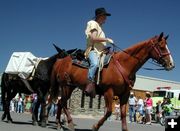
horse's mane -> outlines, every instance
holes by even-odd
[[[133,56],[137,54],[142,48],[145,48],[143,47],[148,45],[146,44],[148,44],[150,40],[157,38],[159,36],[155,36],[151,38],[144,41],[142,41],[132,45],[132,46],[129,47],[124,49],[120,52],[115,52],[119,55],[122,55],[120,54],[124,53],[128,55]]]

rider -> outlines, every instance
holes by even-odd
[[[106,12],[105,8],[97,8],[95,11],[95,15],[94,20],[90,20],[87,24],[87,25],[85,32],[87,41],[87,48],[85,53],[85,57],[89,59],[90,65],[90,67],[88,73],[88,82],[85,90],[85,94],[90,96],[95,97],[95,74],[97,70],[99,63],[99,61],[100,55],[105,48],[107,43],[113,43],[113,40],[109,38],[105,37],[105,33],[103,32],[102,25],[105,23],[107,16],[111,16],[111,14]]]

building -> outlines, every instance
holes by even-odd
[[[145,99],[145,94],[148,90],[151,94],[157,87],[171,87],[171,89],[180,89],[180,82],[178,82],[166,80],[155,78],[138,75],[137,75],[135,84],[132,91],[134,92],[134,94],[136,97],[141,96],[141,98]],[[88,110],[92,110],[98,112],[96,111],[101,111],[101,113],[104,109],[104,101],[103,97],[96,96],[96,98],[94,99],[90,99],[89,97],[85,97],[80,89],[76,89],[72,95],[71,98],[69,105],[70,109],[72,109],[72,112],[76,112],[84,110],[87,112]],[[114,106],[114,104],[117,99],[116,95],[114,98],[113,108]]]
[[[145,92],[148,91],[152,93],[155,89],[156,90],[157,87],[171,87],[172,90],[180,89],[180,82],[178,82],[167,80],[160,79],[156,78],[143,76],[139,75],[137,75],[136,82],[133,88],[133,90],[136,96],[143,96],[141,97],[145,98]]]

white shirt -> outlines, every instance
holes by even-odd
[[[103,31],[101,26],[94,20],[90,20],[87,24],[87,26],[85,32],[87,40],[87,48],[90,46],[92,46],[92,42],[91,44],[89,37],[91,33],[91,31],[95,29],[96,31],[97,29],[97,37],[100,38],[106,38],[105,35],[105,33]],[[97,52],[99,53],[105,48],[106,44],[106,42],[103,42],[99,43],[94,43],[94,47]]]
[[[139,99],[137,103],[138,107],[137,111],[138,109],[138,111],[143,110],[144,104],[143,100],[141,99]]]
[[[23,102],[22,98],[19,98],[18,103],[18,105],[22,105],[22,100]]]
[[[132,98],[130,95],[129,100],[129,105],[136,105],[136,101],[137,101],[136,97],[133,96]]]

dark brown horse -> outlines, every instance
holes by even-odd
[[[38,108],[41,103],[42,110],[41,117],[41,126],[46,126],[46,116],[45,118],[46,110],[46,97],[48,93],[50,86],[50,79],[51,73],[53,66],[57,59],[62,58],[68,55],[69,54],[73,53],[76,49],[73,49],[66,52],[65,50],[61,50],[61,49],[54,45],[58,53],[52,56],[45,60],[41,60],[35,70],[35,72],[34,76],[32,80],[28,80],[30,87],[31,85],[32,90],[29,90],[18,75],[14,75],[5,73],[3,73],[2,77],[1,86],[2,94],[2,98],[3,108],[4,112],[1,118],[3,120],[7,117],[8,122],[12,122],[13,121],[11,117],[9,107],[10,109],[10,101],[14,98],[17,93],[21,93],[28,94],[37,93],[38,97],[38,100],[36,104],[35,103],[35,108],[33,108],[32,114],[33,124],[36,125],[38,120]]]
[[[168,36],[164,37],[162,32],[160,35],[154,37],[144,41],[136,44],[124,50],[125,51],[114,52],[112,57],[108,66],[104,68],[101,73],[101,80],[98,86],[96,86],[96,90],[97,94],[104,94],[105,104],[107,110],[104,116],[99,120],[97,124],[93,125],[93,131],[98,131],[99,129],[111,114],[112,112],[112,105],[114,96],[118,96],[120,99],[120,106],[122,125],[122,131],[128,131],[126,120],[126,106],[133,84],[135,81],[135,77],[136,73],[143,65],[147,60],[151,58],[159,63],[166,70],[170,70],[174,68],[174,64],[169,50],[167,46],[167,41]],[[61,96],[62,94],[61,103],[59,107],[60,111],[67,103],[67,101],[70,97],[73,91],[77,86],[83,90],[87,83],[87,77],[88,69],[77,66],[72,63],[72,57],[68,56],[64,58],[57,61],[54,65],[52,73],[51,82],[51,92],[55,94],[60,86],[61,90]],[[72,118],[68,117],[69,124],[73,125],[72,124]]]

